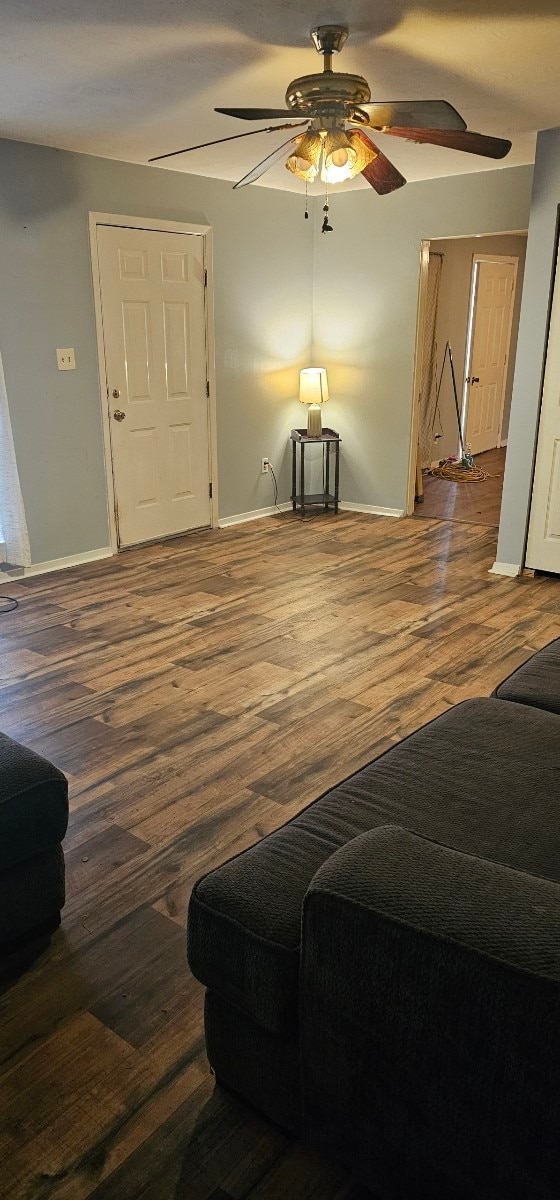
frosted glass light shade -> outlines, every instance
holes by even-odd
[[[313,182],[319,171],[319,166],[322,154],[323,140],[319,133],[309,132],[298,137],[296,141],[296,148],[286,161],[286,168],[307,182]]]
[[[341,130],[336,130],[328,133],[325,139],[323,157],[321,165],[321,179],[326,182],[331,183],[341,182],[352,177],[353,169],[356,165],[357,155],[356,151],[345,132]]]
[[[322,367],[311,367],[300,370],[300,377],[299,398],[302,403],[317,405],[327,402],[329,398],[327,374],[326,368]]]

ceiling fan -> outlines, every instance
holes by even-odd
[[[283,119],[287,116],[301,120],[250,131],[153,157],[148,161],[155,162],[194,150],[263,132],[273,132],[306,126],[305,131],[296,133],[263,160],[233,186],[239,188],[253,183],[284,157],[287,168],[307,183],[320,179],[326,186],[352,178],[361,173],[379,195],[387,194],[403,186],[407,181],[364,130],[371,130],[420,143],[426,143],[499,159],[506,157],[512,142],[467,130],[465,121],[451,104],[443,100],[397,101],[372,102],[369,85],[362,76],[332,71],[332,56],[343,48],[348,36],[348,28],[333,24],[311,29],[312,42],[324,58],[324,71],[296,78],[287,87],[284,108],[215,108],[217,112],[245,120]],[[323,231],[329,231],[327,199]]]

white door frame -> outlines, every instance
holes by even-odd
[[[189,234],[202,237],[204,248],[204,265],[206,273],[205,306],[206,365],[209,396],[209,478],[213,488],[210,503],[211,528],[218,527],[218,479],[214,324],[212,230],[211,226],[98,212],[89,212],[89,236],[93,286],[102,418],[110,543],[113,555],[119,551],[115,511],[116,502],[110,433],[109,392],[106,368],[102,318],[101,287],[97,230],[101,225],[150,231]]]
[[[416,473],[418,450],[419,410],[422,373],[422,366],[426,311],[429,253],[432,241],[453,241],[469,239],[476,237],[491,237],[527,235],[527,230],[516,229],[478,233],[452,234],[444,236],[433,234],[430,238],[422,239],[420,245],[420,263],[414,368],[411,423],[411,436],[410,440],[406,516],[413,515],[415,507]],[[493,259],[497,256],[489,256]]]
[[[497,437],[497,445],[501,445],[501,439],[511,342],[519,260],[518,256],[473,253],[472,259],[465,360],[463,380],[463,390],[461,406],[461,430],[464,444],[466,445],[466,433],[467,429],[470,386],[467,381],[471,374],[476,309],[478,264],[485,262],[498,262],[513,265],[513,284],[510,311],[507,334],[507,352],[503,375],[500,402],[500,412]]]
[[[416,491],[421,393],[423,372],[424,340],[426,319],[428,272],[430,252],[430,240],[424,239],[420,245],[420,265],[418,295],[413,383],[413,395],[409,457],[406,515],[414,514]]]

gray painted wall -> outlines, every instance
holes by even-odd
[[[517,257],[519,261],[512,319],[511,342],[505,391],[502,430],[502,440],[507,439],[514,372],[527,236],[499,236],[433,241],[429,250],[443,254],[443,263],[439,297],[437,329],[438,361],[438,379],[446,343],[449,339],[453,356],[460,406],[462,402],[462,388],[466,373],[466,345],[473,258],[474,254],[493,254]],[[434,443],[433,458],[442,458],[457,453],[458,445],[457,420],[449,366],[445,366],[440,395],[440,408],[443,437]]]
[[[313,222],[303,220],[303,205],[297,196],[260,188],[232,193],[229,183],[15,142],[0,140],[0,340],[33,562],[42,562],[109,545],[109,537],[88,227],[88,210],[207,224],[214,230],[220,516],[225,516],[272,504],[272,477],[260,475],[260,458],[267,454],[280,469],[283,494],[289,494],[286,445],[290,427],[302,418],[297,400],[298,368],[308,362],[311,342]],[[74,346],[78,370],[60,374],[56,367],[55,348]],[[248,152],[248,165],[260,155],[254,148]]]
[[[551,129],[538,134],[525,272],[513,391],[497,554],[497,562],[520,565],[523,561],[532,485],[533,463],[538,426],[542,376],[546,344],[548,308],[554,267],[557,214],[560,201],[560,129]]]
[[[328,424],[340,430],[344,441],[341,456],[341,497],[353,502],[405,509],[410,436],[420,241],[439,237],[483,234],[528,228],[532,168],[515,167],[411,184],[390,196],[380,197],[368,190],[333,195],[330,216],[335,232],[321,235],[319,222],[315,218],[314,361],[328,366],[331,401],[327,410]]]
[[[413,184],[392,196],[381,198],[368,190],[332,195],[333,234],[320,235],[321,197],[314,200],[310,221],[304,220],[302,198],[257,187],[234,193],[225,182],[14,142],[0,141],[0,338],[34,563],[108,546],[105,476],[87,220],[89,210],[208,224],[214,228],[220,516],[266,507],[272,500],[271,477],[260,475],[260,458],[267,454],[279,470],[281,499],[289,495],[288,435],[291,427],[306,420],[297,402],[298,368],[311,361],[312,321],[315,325],[314,361],[327,364],[332,400],[324,414],[325,423],[339,428],[344,438],[341,496],[350,501],[401,509],[405,507],[420,239],[526,227],[532,169],[515,168]],[[75,346],[78,370],[59,374],[55,360],[56,346]]]

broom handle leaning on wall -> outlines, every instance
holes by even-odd
[[[458,425],[459,438],[462,457],[465,455],[465,450],[461,426],[461,419],[459,407],[457,390],[453,359],[450,343],[447,341],[446,351],[448,351],[451,370],[454,396],[455,405]]]

